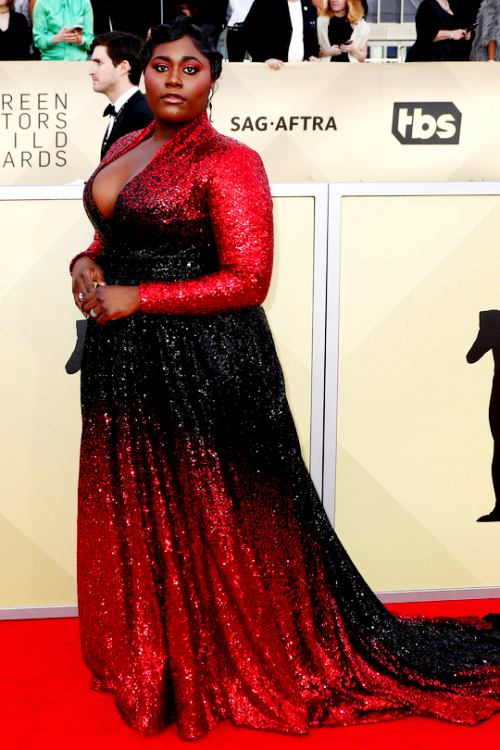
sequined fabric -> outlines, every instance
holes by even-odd
[[[204,116],[181,130],[120,193],[112,219],[106,222],[92,199],[92,178],[84,190],[87,209],[98,233],[89,251],[104,268],[107,283],[140,284],[141,312],[102,326],[89,320],[82,374],[83,428],[79,493],[78,579],[82,645],[94,688],[113,692],[122,717],[141,734],[154,734],[174,720],[183,739],[199,739],[223,718],[244,726],[302,734],[314,726],[367,723],[417,714],[474,724],[500,709],[500,636],[482,621],[401,619],[391,616],[366,586],[332,530],[303,463],[272,338],[260,305],[269,284],[272,242],[271,202],[260,159],[246,147],[215,133]],[[125,137],[108,153],[104,165],[150,133]]]

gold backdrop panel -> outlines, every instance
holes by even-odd
[[[500,569],[498,554],[499,524],[476,524],[476,518],[492,509],[495,503],[490,470],[493,444],[488,423],[488,407],[493,369],[491,352],[472,367],[465,358],[478,333],[479,311],[499,308],[500,260],[494,239],[500,235],[500,196],[376,197],[343,198],[342,207],[338,444],[336,528],[370,586],[379,591],[479,587],[499,585]]]
[[[0,437],[2,460],[0,499],[0,601],[2,606],[17,606],[72,603],[75,599],[75,543],[76,493],[79,440],[79,382],[65,373],[64,365],[75,343],[76,336],[74,322],[77,315],[70,292],[69,259],[90,241],[92,233],[79,201],[0,201],[0,211],[3,241],[9,260],[2,278],[0,295],[1,343],[5,364],[0,375],[3,427]]]
[[[69,260],[91,242],[92,231],[79,200],[2,200],[0,206],[3,246],[8,257],[0,285],[1,346],[5,363],[0,374],[2,429],[0,440],[2,471],[0,475],[0,607],[16,607],[76,604],[76,509],[79,443],[80,439],[79,375],[68,376],[63,368],[74,346],[76,310],[70,291]],[[314,209],[314,198],[275,197],[276,247],[275,273],[266,306],[284,367],[287,386],[305,457],[309,459],[310,431]]]
[[[312,333],[314,250],[314,197],[279,197],[274,199],[275,241],[275,254],[272,284],[264,306],[268,315],[280,360],[283,367],[288,397],[294,417],[305,461],[309,467],[310,445],[312,373]]]

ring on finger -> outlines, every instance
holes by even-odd
[[[78,298],[80,302],[83,300],[83,294],[81,291],[78,295]]]
[[[97,318],[98,316],[93,308],[92,310],[91,308],[90,314],[93,318]]]

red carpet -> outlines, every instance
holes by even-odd
[[[89,675],[80,658],[77,619],[0,622],[0,744],[6,750],[185,750],[190,745],[178,739],[175,724],[160,735],[150,738],[140,738],[122,722],[109,695],[95,693],[89,689]],[[199,750],[253,750],[258,747],[268,750],[444,750],[500,750],[500,714],[476,727],[458,726],[432,719],[415,718],[375,725],[313,730],[309,736],[297,737],[234,728],[229,722],[223,722],[204,739],[191,746]],[[391,605],[391,609],[402,614],[446,615],[456,616],[474,614],[481,616],[490,611],[500,611],[500,600],[481,601],[447,602]]]

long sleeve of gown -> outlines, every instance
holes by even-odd
[[[144,283],[140,285],[140,300],[141,310],[148,313],[165,314],[213,314],[232,311],[243,307],[260,305],[265,299],[271,280],[273,241],[272,205],[268,182],[261,159],[256,153],[241,146],[225,153],[213,164],[208,187],[208,201],[210,218],[219,258],[219,270],[211,274],[186,281]]]

